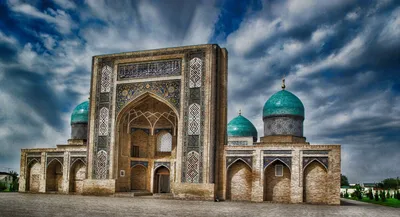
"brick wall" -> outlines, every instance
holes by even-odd
[[[311,163],[305,168],[304,175],[304,202],[309,203],[327,203],[327,188],[328,182],[327,177],[327,173],[324,167],[318,162],[315,161]]]
[[[131,169],[131,189],[134,190],[144,190],[146,189],[147,175],[147,169],[139,164]]]
[[[39,163],[35,163],[30,167],[28,175],[29,183],[29,191],[33,192],[37,192],[39,191],[40,181],[40,174],[41,170],[40,165]]]
[[[268,201],[283,202],[287,202],[287,203],[291,202],[290,196],[291,192],[290,193],[291,185],[291,174],[289,168],[283,164],[279,162],[275,162],[267,167],[265,171],[264,184],[265,182],[264,196],[264,200]],[[278,165],[283,165],[283,176],[275,176],[275,166]]]
[[[248,165],[241,161],[238,161],[229,167],[228,174],[228,184],[227,182],[228,187],[227,192],[227,199],[234,200],[246,200],[250,201],[251,199],[252,185],[252,172]]]

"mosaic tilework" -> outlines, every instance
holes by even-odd
[[[291,170],[292,160],[292,158],[290,157],[276,157],[270,156],[272,157],[264,157],[263,168],[264,169],[274,162],[277,161],[279,161],[283,163]]]
[[[131,161],[131,167],[133,167],[137,165],[141,165],[147,168],[148,166],[148,162],[146,161]]]
[[[246,141],[228,141],[228,146],[247,146],[248,144],[248,142]]]
[[[86,165],[87,164],[86,157],[71,157],[70,162],[70,166],[71,166],[78,161],[80,161],[84,164]]]
[[[170,170],[170,162],[155,162],[154,165],[154,170],[155,170],[161,166],[164,166]]]
[[[96,173],[96,178],[99,179],[106,179],[107,177],[107,170],[108,172],[107,165],[107,161],[108,155],[106,151],[102,150],[97,153],[96,162],[96,169],[95,167]]]
[[[184,110],[183,145],[182,168],[182,182],[197,183],[202,183],[203,181],[202,173],[203,167],[203,142],[204,120],[204,82],[205,78],[204,57],[205,53],[204,50],[197,50],[187,54],[185,68],[185,99]],[[198,153],[198,163],[197,163],[193,153]],[[196,121],[193,123],[194,117]],[[189,156],[191,160],[189,163]],[[198,179],[196,175],[196,174],[198,174]],[[191,153],[190,156],[187,154]]]
[[[320,163],[328,170],[329,164],[329,162],[328,157],[303,157],[303,171],[311,162],[316,161]]]
[[[290,150],[264,150],[264,154],[290,154],[293,152]]]
[[[117,100],[116,105],[116,111],[118,112],[127,104],[133,100],[138,96],[146,92],[152,93],[163,98],[170,103],[179,111],[180,109],[180,80],[173,80],[169,81],[165,81],[145,82],[138,83],[120,84],[117,85],[117,90],[116,96]]]
[[[101,92],[103,93],[110,92],[111,84],[111,76],[112,70],[110,66],[106,65],[104,67],[103,65],[101,76]]]
[[[228,150],[225,152],[229,155],[238,155],[243,154],[241,155],[245,154],[243,155],[249,154],[253,154],[253,150]]]
[[[27,157],[27,164],[25,165],[30,166],[30,164],[35,163],[36,163],[36,162],[40,164],[41,162],[41,157]]]
[[[171,128],[157,128],[159,129],[154,129],[154,133],[155,135],[163,131],[165,131],[171,134],[172,136],[173,132]]]
[[[303,120],[302,118],[292,117],[269,117],[264,119],[264,136],[277,135],[290,135],[302,137],[303,135]]]
[[[113,93],[113,78],[112,73],[113,65],[113,61],[108,61],[104,59],[99,59],[98,62],[97,81],[97,85],[95,109],[95,117],[96,117],[94,129],[94,143],[93,152],[96,157],[93,158],[91,164],[94,165],[92,173],[93,177],[97,179],[106,179],[108,176],[108,167],[110,159],[108,157],[110,150],[110,135],[109,137],[111,126],[111,118],[113,106],[111,100]],[[106,155],[97,156],[101,151],[105,151]],[[102,166],[103,168],[99,168]]]
[[[147,134],[150,135],[151,134],[150,129],[146,128],[131,128],[131,133],[133,133],[138,130],[142,130],[143,131]]]
[[[228,168],[233,164],[239,160],[243,161],[245,163],[251,168],[252,168],[252,157],[250,156],[243,156],[239,157],[235,156],[233,157],[227,157],[226,160],[226,168]]]
[[[305,150],[304,149],[303,154],[308,155],[328,155],[329,153],[329,151],[327,150]]]
[[[63,156],[64,154],[64,152],[47,152],[46,155],[49,156]]]
[[[175,59],[173,60],[157,61],[137,63],[122,64],[118,66],[118,80],[130,79],[139,78],[145,78],[165,76],[175,76],[181,74],[181,59]]]
[[[199,183],[199,172],[200,174],[199,167],[200,155],[196,151],[192,151],[188,153],[187,158],[187,166],[186,181],[192,183]]]
[[[58,161],[62,166],[64,162],[63,160],[65,159],[62,157],[47,157],[47,166],[49,166],[51,162],[56,161]]]
[[[201,116],[200,105],[196,103],[194,103],[189,106],[189,122],[188,135],[199,135],[200,133],[200,122]]]

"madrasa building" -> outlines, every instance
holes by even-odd
[[[21,149],[19,192],[56,192],[66,194],[105,195],[126,195],[131,196],[150,195],[186,199],[219,200],[268,201],[296,203],[339,204],[341,161],[340,145],[311,145],[303,135],[304,107],[300,99],[286,89],[284,85],[273,96],[265,96],[266,101],[260,117],[264,123],[264,135],[258,139],[257,130],[241,113],[227,124],[227,102],[228,54],[226,49],[214,44],[200,45],[93,56],[89,102],[80,103],[73,111],[71,117],[71,137],[66,144],[61,144],[53,148]]]

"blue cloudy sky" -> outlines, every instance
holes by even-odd
[[[307,0],[191,1],[128,1],[84,0],[73,2],[62,0],[35,1],[0,0],[0,170],[8,167],[19,171],[20,148],[50,147],[67,142],[70,133],[69,118],[73,107],[87,99],[89,94],[91,57],[100,54],[196,44],[215,43],[227,48],[229,53],[229,120],[236,116],[238,109],[243,109],[243,115],[252,121],[262,136],[262,108],[267,98],[280,89],[280,79],[286,75],[287,88],[302,100],[306,108],[305,135],[311,144],[342,144],[342,172],[349,177],[350,182],[366,182],[379,181],[384,178],[400,176],[400,1],[392,0],[370,1],[343,0],[315,1]]]

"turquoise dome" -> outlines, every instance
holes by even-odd
[[[304,117],[304,107],[300,99],[296,96],[290,92],[286,90],[281,90],[270,97],[265,104],[263,110],[263,117],[269,116],[280,115],[293,115],[300,116]]]
[[[239,114],[239,115],[230,121],[227,126],[227,130],[228,136],[239,137],[253,137],[253,141],[257,141],[257,131],[254,125],[246,118]]]
[[[89,102],[87,101],[86,101],[76,106],[72,113],[71,118],[71,124],[84,123],[88,123],[89,106]]]

